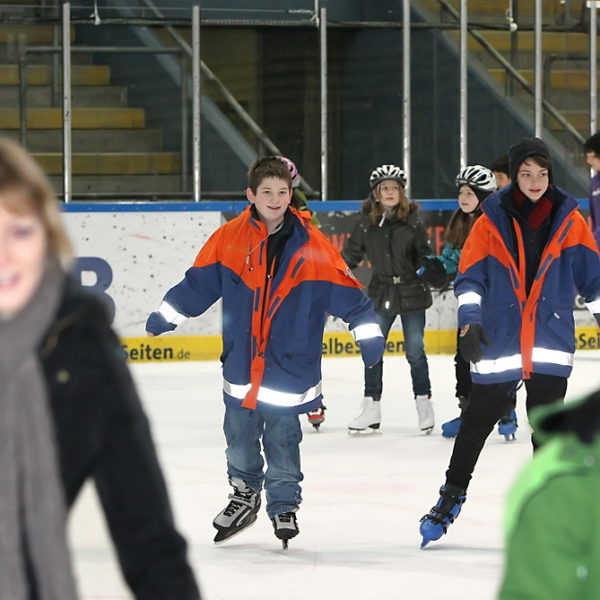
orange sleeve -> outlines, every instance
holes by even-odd
[[[489,224],[489,220],[486,215],[482,215],[475,223],[468,236],[461,253],[458,270],[462,274],[475,264],[484,259],[490,254],[490,233],[488,228]]]

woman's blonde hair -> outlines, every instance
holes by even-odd
[[[55,194],[47,177],[37,162],[22,146],[10,139],[0,136],[0,205],[8,211],[17,214],[33,214],[41,220],[45,229],[47,238],[47,252],[49,257],[57,259],[66,267],[73,257],[73,249],[65,230]]]
[[[386,209],[380,201],[379,192],[380,185],[389,180],[384,180],[373,188],[368,198],[363,203],[361,208],[362,212],[368,214],[373,224],[378,224]],[[407,218],[413,209],[406,196],[405,189],[398,181],[400,201],[391,211],[392,215],[399,220],[403,220]]]

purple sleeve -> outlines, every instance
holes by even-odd
[[[592,229],[596,242],[600,247],[600,173],[597,173],[591,180],[589,194],[589,205],[592,224]]]

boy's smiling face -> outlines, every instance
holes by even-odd
[[[290,204],[292,192],[285,180],[275,177],[266,177],[257,187],[255,194],[251,188],[247,188],[246,193],[247,199],[255,205],[257,211],[261,221],[267,226],[267,230],[271,233],[283,220],[284,214]]]
[[[547,168],[542,167],[530,158],[526,158],[520,166],[517,175],[517,184],[520,189],[530,201],[537,202],[543,196],[547,189],[549,184],[549,173]]]

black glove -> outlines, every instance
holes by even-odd
[[[421,269],[418,272],[423,269],[421,275],[427,284],[434,288],[441,288],[445,286],[447,282],[447,274],[443,264],[438,258],[425,258],[425,263]]]
[[[459,351],[464,360],[468,362],[480,362],[482,355],[481,343],[487,345],[489,341],[484,331],[480,325],[476,324],[470,324],[464,326],[461,330],[459,337]]]

